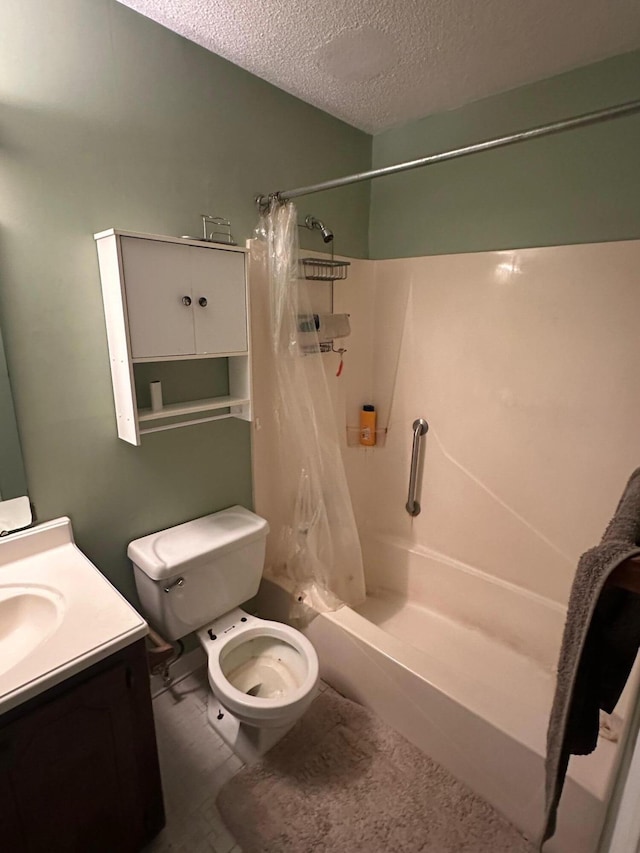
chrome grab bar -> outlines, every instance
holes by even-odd
[[[425,435],[429,428],[428,422],[424,418],[419,418],[413,422],[413,441],[409,483],[408,497],[406,505],[406,510],[410,516],[415,517],[422,511],[419,503],[416,499],[416,492],[418,476],[418,468],[420,453],[421,437]]]

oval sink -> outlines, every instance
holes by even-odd
[[[0,586],[0,675],[6,672],[26,657],[51,636],[61,620],[63,599],[57,592],[43,587],[10,585],[12,586]]]

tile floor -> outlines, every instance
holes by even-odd
[[[153,703],[166,815],[166,826],[151,844],[146,847],[144,853],[243,853],[224,824],[215,804],[220,788],[245,765],[208,725],[206,711],[209,690],[206,671],[203,667],[174,684],[171,688],[154,697]],[[327,685],[321,683],[318,689],[325,690]]]
[[[153,703],[166,814],[166,827],[145,850],[145,853],[241,853],[241,849],[223,824],[215,803],[220,788],[244,766],[207,723],[206,709],[209,692],[205,668],[189,675],[153,699]]]

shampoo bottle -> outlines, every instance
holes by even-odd
[[[363,405],[360,415],[360,444],[366,446],[374,446],[376,443],[376,414],[374,405]]]

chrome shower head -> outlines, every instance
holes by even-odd
[[[324,242],[327,243],[333,241],[334,237],[333,232],[325,226],[323,222],[311,215],[308,215],[305,219],[305,226],[311,230],[318,230],[321,232]]]

